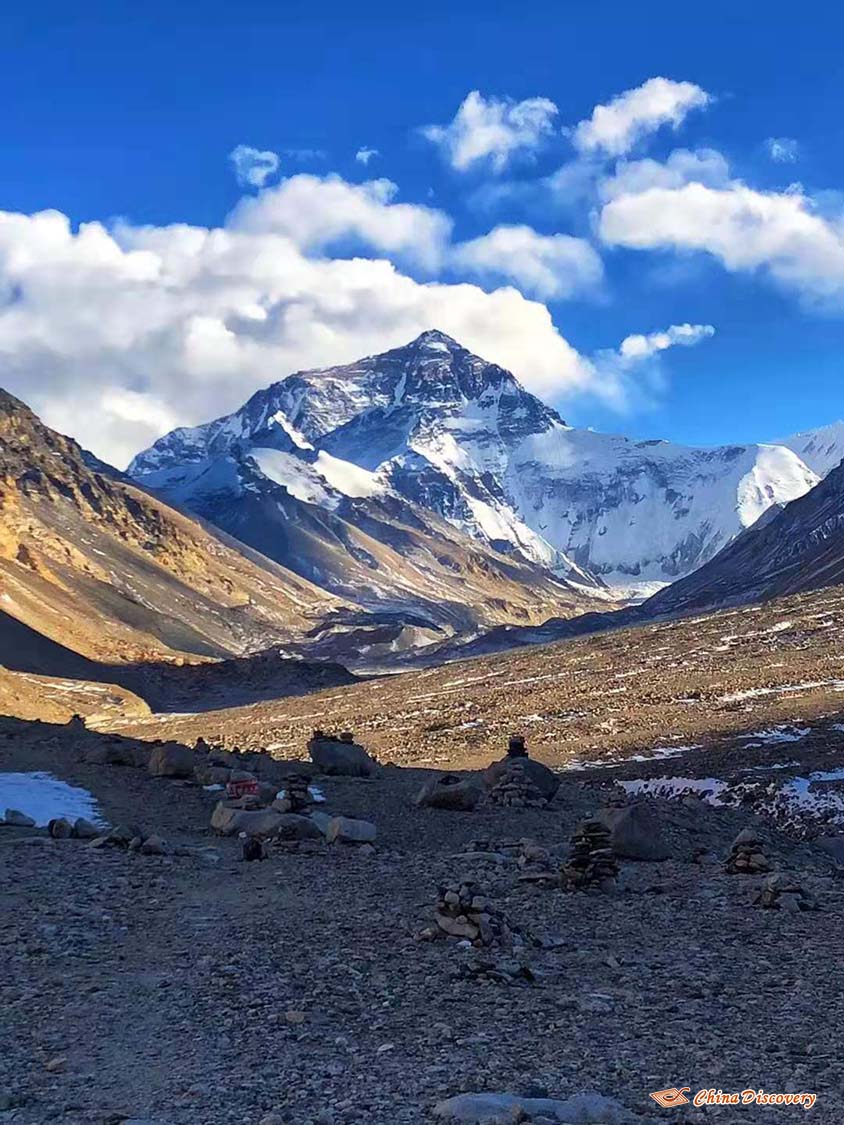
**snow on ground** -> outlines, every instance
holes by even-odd
[[[773,745],[800,741],[812,732],[810,727],[799,727],[788,724],[754,732],[740,736],[736,741],[755,740],[754,745]]]
[[[83,788],[71,785],[46,772],[16,773],[0,773],[0,810],[13,809],[32,817],[38,827],[45,827],[52,818],[66,817],[71,820],[82,817],[98,824],[104,823],[96,801],[90,793]]]
[[[844,768],[832,771],[815,771],[804,777],[792,777],[779,785],[773,782],[769,785],[767,795],[760,797],[757,812],[763,809],[771,814],[788,819],[807,817],[822,819],[829,823],[841,822],[844,818],[844,792],[840,789],[823,789],[815,786],[844,781]],[[748,783],[744,780],[730,782],[712,777],[698,778],[664,776],[666,777],[618,781],[628,794],[675,798],[691,793],[698,793],[709,803],[716,806],[735,803],[728,798],[742,791]],[[760,784],[751,780],[753,786]]]
[[[711,803],[717,805],[722,804],[722,794],[728,787],[727,782],[714,778],[692,778],[679,776],[646,779],[624,780],[618,782],[628,794],[655,796],[671,798],[680,796],[687,793],[700,793]]]
[[[829,680],[809,681],[797,684],[781,685],[775,687],[751,689],[723,695],[719,698],[719,702],[727,703],[744,701],[748,699],[780,694],[792,694],[815,690],[819,688],[830,687],[837,692],[844,691],[844,680],[834,679]]]

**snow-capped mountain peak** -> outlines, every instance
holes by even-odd
[[[556,574],[586,581],[595,573],[610,585],[650,585],[670,582],[705,562],[773,504],[784,504],[809,490],[819,479],[794,450],[783,445],[749,445],[697,450],[662,441],[640,441],[568,427],[556,411],[525,389],[510,372],[475,355],[441,331],[428,330],[404,346],[343,366],[294,374],[255,394],[239,411],[202,427],[172,432],[134,460],[130,472],[148,483],[168,488],[178,477],[184,503],[184,468],[227,458],[249,462],[250,470],[309,497],[308,502],[331,508],[339,497],[391,497],[427,509],[496,550],[514,551]]]

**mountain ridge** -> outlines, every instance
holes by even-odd
[[[819,479],[791,448],[767,443],[698,449],[663,441],[640,441],[568,427],[558,412],[525,389],[511,373],[472,354],[447,335],[431,329],[406,345],[343,366],[295,373],[253,394],[241,409],[205,425],[171,432],[134,459],[129,471],[135,478],[214,519],[214,511],[196,498],[208,490],[195,482],[230,459],[286,489],[310,489],[307,498],[318,506],[338,508],[336,492],[363,491],[369,498],[395,496],[436,515],[481,544],[516,555],[561,578],[589,586],[653,587],[676,580],[706,561],[773,504],[784,503],[812,487]]]

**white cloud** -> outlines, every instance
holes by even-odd
[[[546,307],[509,287],[488,293],[472,284],[419,283],[385,260],[311,258],[292,239],[293,215],[286,211],[281,233],[267,219],[274,214],[271,200],[267,212],[239,210],[229,224],[214,229],[176,224],[160,228],[85,223],[75,232],[65,215],[52,211],[29,215],[0,212],[0,353],[4,385],[30,403],[51,425],[74,436],[100,456],[119,465],[175,423],[195,424],[239,406],[252,391],[297,369],[344,362],[407,342],[424,330],[437,326],[485,357],[515,371],[533,391],[561,396],[589,390],[597,377],[595,369],[557,330]],[[309,232],[308,192],[301,195],[301,229]],[[317,213],[325,205],[316,193]]]
[[[713,336],[716,330],[710,325],[681,324],[647,334],[633,334],[623,340],[617,350],[608,349],[597,353],[592,361],[594,372],[592,391],[614,410],[629,412],[634,409],[647,409],[666,387],[666,374],[661,362],[661,354],[674,346],[694,346]]]
[[[229,158],[233,165],[238,182],[243,186],[263,188],[269,179],[276,174],[280,165],[280,159],[277,153],[270,150],[259,150],[251,146],[240,144],[229,154]]]
[[[321,177],[301,173],[253,197],[245,197],[233,212],[229,224],[233,229],[256,234],[278,234],[290,239],[301,249],[310,252],[323,251],[340,243],[355,242],[378,251],[403,256],[430,269],[438,268],[451,233],[452,221],[443,212],[421,205],[394,202],[398,187],[386,178],[352,185],[336,175]]]
[[[613,174],[600,182],[600,194],[605,200],[628,194],[638,194],[652,187],[675,188],[690,182],[700,182],[717,188],[729,182],[729,167],[724,157],[717,150],[707,149],[692,150],[678,149],[672,152],[664,162],[648,159],[633,161],[618,160]]]
[[[768,137],[765,143],[770,159],[778,163],[795,163],[799,159],[800,151],[797,140],[786,137]]]
[[[365,166],[367,166],[373,158],[380,156],[380,151],[374,148],[369,148],[365,146],[361,146],[357,151],[355,155],[355,160]]]
[[[648,80],[640,86],[618,95],[609,104],[596,106],[590,118],[580,122],[572,131],[574,145],[583,152],[601,151],[610,156],[622,156],[631,150],[637,142],[666,124],[678,127],[692,109],[706,106],[712,100],[710,95],[698,86],[689,82],[676,82],[660,76]]]
[[[762,193],[735,180],[726,188],[716,189],[694,182],[678,188],[651,188],[638,194],[622,195],[610,201],[601,212],[600,233],[605,242],[630,248],[705,251],[716,257],[730,272],[763,270],[778,282],[795,289],[808,298],[841,306],[844,295],[844,220],[840,214],[827,219],[815,211],[811,200],[796,186],[783,193]]]
[[[675,345],[693,346],[714,335],[715,329],[712,325],[690,324],[686,323],[681,325],[672,325],[666,329],[648,334],[633,334],[624,339],[619,348],[619,355],[626,360],[636,361],[646,359]]]
[[[584,291],[595,290],[603,279],[603,267],[600,257],[587,241],[561,234],[541,235],[528,226],[512,226],[500,225],[482,237],[456,245],[449,258],[453,266],[483,280],[511,280],[525,292],[545,300],[567,298]]]
[[[484,98],[479,91],[472,91],[467,96],[449,125],[432,125],[421,128],[422,135],[439,147],[452,168],[463,173],[479,162],[488,162],[495,171],[501,172],[516,155],[532,154],[554,129],[553,121],[558,111],[556,105],[547,98],[537,97],[516,102],[511,99],[494,97]]]

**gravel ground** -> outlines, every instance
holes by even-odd
[[[749,814],[695,804],[652,802],[674,858],[662,863],[624,862],[618,890],[573,895],[522,884],[516,864],[461,857],[469,840],[531,838],[563,855],[575,823],[598,806],[602,792],[590,783],[565,782],[547,810],[480,809],[467,813],[415,809],[409,801],[426,772],[388,768],[374,781],[324,779],[329,810],[375,820],[379,833],[375,854],[324,844],[279,846],[265,863],[242,863],[238,842],[213,838],[207,828],[215,795],[134,769],[86,765],[59,727],[17,725],[0,745],[0,770],[45,770],[94,792],[109,822],[137,822],[191,853],[157,858],[51,839],[31,830],[0,828],[2,902],[0,1004],[0,1121],[102,1123],[138,1118],[178,1125],[357,1123],[396,1125],[428,1122],[437,1101],[466,1090],[512,1091],[562,1097],[593,1090],[618,1100],[627,1120],[751,1122],[794,1119],[803,1109],[738,1107],[659,1110],[647,1094],[668,1087],[810,1091],[819,1095],[811,1121],[840,1123],[844,1068],[839,1052],[844,1000],[836,969],[844,953],[844,886],[831,862],[811,847],[764,830],[775,867],[796,871],[822,908],[811,912],[763,911],[751,905],[761,877],[725,875],[721,862]],[[418,932],[432,921],[438,885],[467,875],[477,881],[504,915],[531,939],[525,961],[535,980],[493,981],[471,975],[477,959],[452,940],[419,941]]]

